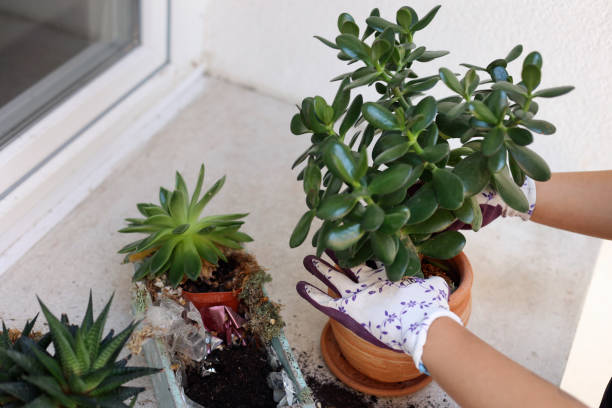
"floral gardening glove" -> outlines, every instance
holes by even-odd
[[[428,279],[408,278],[397,282],[387,281],[384,267],[373,269],[365,265],[354,268],[350,273],[356,280],[350,279],[344,272],[340,272],[322,259],[308,255],[304,260],[304,265],[308,271],[341,296],[335,299],[322,290],[303,281],[297,284],[297,292],[316,308],[339,322],[359,336],[374,345],[410,354],[421,372],[427,373],[421,359],[428,329],[432,322],[439,317],[447,316],[461,324],[459,317],[449,310],[448,303],[449,290],[445,281],[439,277],[433,277]]]
[[[524,213],[518,212],[506,204],[497,192],[488,187],[475,196],[477,201],[480,206],[482,213],[482,225],[483,227],[499,217],[519,217],[525,221],[529,220],[535,208],[536,198],[536,189],[535,182],[531,179],[526,177],[525,181],[521,188],[527,199],[529,204],[529,210]],[[450,230],[471,229],[471,226],[460,221],[457,221],[447,229]]]

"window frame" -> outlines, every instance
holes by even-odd
[[[141,33],[141,44],[89,82],[41,118],[0,151],[0,200],[6,200],[15,189],[57,155],[69,144],[73,142],[93,123],[100,118],[119,101],[153,73],[169,63],[170,55],[169,45],[170,11],[169,1],[141,1],[140,11]]]
[[[84,88],[74,94],[0,152],[0,181],[5,181],[9,174],[16,182],[10,183],[10,189],[0,199],[0,276],[5,272],[48,232],[104,181],[127,156],[133,155],[183,108],[205,90],[205,20],[208,3],[200,0],[165,0],[155,1],[141,0],[142,32],[142,44]],[[52,131],[57,132],[60,137],[55,144],[47,143],[40,137]],[[95,106],[96,97],[113,95],[117,98]],[[17,159],[19,155],[33,167],[21,166]],[[87,115],[87,120],[75,117],[77,113]],[[45,149],[46,156],[39,153],[39,147]],[[20,174],[11,166],[20,166]],[[155,35],[163,32],[164,36]]]

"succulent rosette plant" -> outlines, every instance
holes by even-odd
[[[133,281],[157,277],[167,272],[169,281],[174,287],[186,279],[196,280],[200,277],[202,269],[202,260],[214,265],[220,260],[227,261],[221,247],[239,249],[243,243],[253,241],[249,235],[239,231],[246,213],[217,215],[200,217],[205,207],[224,185],[225,176],[216,181],[210,189],[201,195],[205,171],[204,165],[201,165],[195,189],[190,198],[185,181],[180,173],[176,171],[176,185],[174,191],[170,191],[161,186],[159,194],[160,204],[144,203],[137,204],[138,211],[146,218],[127,218],[128,226],[118,231],[124,233],[146,233],[147,237],[133,242],[122,248],[118,253],[127,254],[126,259],[137,254],[154,254],[145,258],[134,274]]]
[[[127,359],[117,359],[120,353],[137,325],[132,324],[116,335],[112,330],[104,336],[104,328],[112,300],[110,299],[98,317],[94,321],[91,293],[89,303],[81,325],[71,325],[64,314],[58,320],[40,300],[40,305],[49,326],[49,333],[36,341],[29,337],[34,324],[35,319],[26,325],[21,335],[15,342],[11,342],[4,327],[0,340],[0,406],[15,407],[64,407],[68,408],[85,407],[123,407],[134,406],[138,395],[145,388],[124,386],[125,383],[133,379],[159,372],[157,368],[139,367],[126,367]],[[53,344],[53,354],[47,350],[49,343]],[[130,399],[130,406],[123,402]]]
[[[341,83],[331,104],[320,96],[305,97],[291,121],[291,132],[297,135],[309,134],[312,144],[294,163],[293,168],[305,163],[298,176],[303,182],[308,210],[297,223],[290,240],[290,247],[299,246],[306,238],[315,217],[323,221],[311,240],[319,256],[326,248],[334,251],[340,266],[350,267],[375,258],[384,264],[389,279],[396,281],[405,276],[421,275],[420,256],[442,259],[452,258],[462,250],[466,240],[460,232],[446,229],[458,220],[477,230],[482,226],[482,212],[475,196],[488,187],[496,191],[509,206],[521,212],[528,211],[528,202],[520,188],[527,176],[540,181],[549,180],[551,172],[545,161],[527,146],[533,142],[535,134],[551,135],[556,128],[549,122],[535,118],[539,99],[560,96],[572,90],[571,86],[540,89],[542,56],[534,50],[523,59],[519,77],[511,77],[507,66],[522,54],[522,45],[515,46],[504,58],[496,59],[484,67],[466,64],[467,72],[460,76],[446,68],[440,68],[437,75],[418,76],[423,64],[446,55],[447,51],[429,50],[413,41],[414,35],[430,24],[441,6],[437,6],[420,19],[411,7],[399,8],[394,22],[381,18],[378,9],[371,10],[363,34],[350,14],[342,13],[337,20],[340,33],[333,42],[320,37],[315,37],[337,52],[338,58],[355,68],[332,79]],[[374,101],[365,102],[362,95],[351,96],[352,90],[372,85],[380,96]],[[453,93],[440,100],[426,93],[441,81]]]

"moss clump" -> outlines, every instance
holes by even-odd
[[[239,275],[242,279],[240,285],[239,299],[246,305],[249,311],[248,322],[249,328],[261,338],[261,340],[268,344],[273,338],[279,336],[285,324],[280,315],[280,305],[270,301],[263,291],[263,285],[273,279],[257,263],[253,256],[241,251],[235,254],[239,259]]]

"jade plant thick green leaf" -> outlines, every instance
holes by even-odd
[[[460,75],[441,67],[437,75],[419,77],[420,65],[446,55],[447,51],[429,50],[412,42],[414,35],[430,24],[441,6],[437,6],[420,19],[410,6],[397,10],[395,22],[381,18],[378,8],[371,11],[362,34],[350,13],[342,13],[338,19],[339,34],[334,41],[315,37],[337,52],[338,58],[349,63],[353,69],[332,79],[341,83],[331,104],[319,96],[304,98],[289,126],[295,135],[309,134],[312,144],[294,163],[293,168],[305,163],[297,178],[303,182],[308,210],[299,220],[290,239],[290,247],[299,246],[307,236],[314,218],[324,221],[312,237],[319,256],[326,248],[335,251],[341,266],[350,267],[372,258],[384,262],[389,279],[398,280],[404,276],[421,275],[419,254],[446,260],[458,254],[466,242],[461,232],[445,230],[457,220],[470,224],[475,231],[481,227],[482,214],[474,196],[490,185],[507,204],[518,211],[527,211],[528,204],[520,188],[527,176],[543,182],[550,178],[550,169],[544,160],[526,145],[533,143],[533,133],[548,135],[556,131],[550,122],[534,118],[538,111],[538,100],[562,95],[572,90],[571,85],[540,90],[542,58],[538,52],[532,52],[523,59],[519,77],[513,78],[507,69],[510,62],[518,58],[522,52],[522,45],[517,45],[503,58],[499,58],[484,67],[466,64],[467,73]],[[364,101],[363,95],[350,96],[353,89],[372,85],[380,96],[376,101]],[[426,93],[441,81],[452,92],[451,96],[439,100]]]
[[[23,407],[62,407],[66,408],[87,407],[129,407],[123,401],[131,400],[130,406],[134,406],[137,396],[145,388],[124,386],[123,384],[136,378],[159,372],[156,368],[126,366],[127,359],[116,360],[119,354],[137,325],[131,324],[115,336],[112,330],[104,337],[103,333],[112,298],[108,302],[100,315],[94,321],[91,292],[88,305],[83,321],[80,325],[71,325],[64,314],[59,320],[39,299],[41,308],[49,326],[50,333],[37,342],[27,337],[33,322],[24,329],[24,335],[12,346],[6,347],[6,337],[3,333],[0,348],[0,365],[9,367],[8,372],[13,377],[5,378],[7,373],[0,374],[0,406]],[[50,339],[52,339],[54,354],[46,351]]]
[[[185,181],[180,173],[176,172],[176,188],[171,192],[161,186],[159,194],[160,205],[149,203],[137,203],[138,210],[146,218],[127,218],[128,226],[118,231],[125,233],[143,233],[150,234],[145,238],[131,243],[122,248],[119,253],[131,255],[147,251],[154,250],[153,256],[147,257],[134,274],[134,280],[156,277],[168,272],[169,282],[175,287],[185,279],[197,280],[201,273],[203,259],[212,264],[217,265],[219,259],[228,261],[219,247],[226,247],[236,249],[241,248],[241,243],[252,241],[251,237],[238,230],[244,222],[239,220],[248,214],[233,214],[199,217],[210,200],[219,192],[225,181],[225,176],[220,179],[205,193],[200,197],[205,172],[204,165],[201,166],[195,189],[190,199]]]

